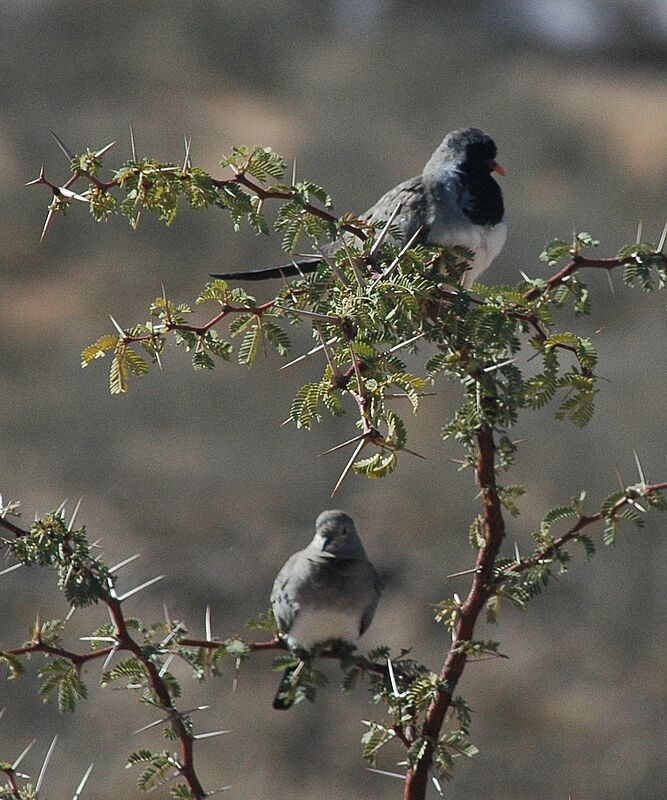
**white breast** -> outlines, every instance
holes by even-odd
[[[292,648],[300,648],[310,651],[315,644],[322,644],[330,640],[342,640],[354,644],[359,640],[360,613],[349,610],[336,611],[328,609],[313,609],[306,612],[297,613],[293,624],[286,638],[288,645]]]
[[[485,271],[500,252],[504,246],[507,234],[507,222],[503,219],[499,224],[488,226],[470,224],[459,228],[447,226],[441,230],[431,229],[429,238],[434,243],[443,247],[462,246],[473,251],[475,256],[463,281],[463,286],[468,287]]]

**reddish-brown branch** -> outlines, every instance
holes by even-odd
[[[107,655],[115,648],[111,647],[106,647],[95,650],[88,653],[79,654],[59,647],[46,644],[39,641],[23,647],[0,651],[12,655],[17,656],[34,653],[42,653],[61,657],[69,661],[77,667],[79,667],[84,663]]]
[[[164,331],[181,331],[193,333],[198,336],[203,336],[227,316],[234,313],[246,313],[261,317],[264,312],[276,306],[280,302],[277,298],[255,306],[240,306],[225,303],[217,314],[207,322],[199,326],[182,323],[178,323],[168,319],[164,323]],[[156,333],[134,335],[125,334],[122,339],[127,343],[149,341],[155,338]],[[291,291],[294,296],[302,294],[305,290],[295,289]]]
[[[236,173],[233,179],[225,181],[219,181],[213,180],[214,184],[219,186],[231,183],[237,183],[244,186],[249,189],[262,200],[267,199],[281,199],[288,200],[293,199],[293,193],[289,191],[279,190],[269,186],[265,188],[251,180],[243,171]],[[309,203],[306,203],[303,208],[309,213],[331,223],[338,223],[338,218],[328,212]],[[352,234],[362,241],[366,239],[367,235],[363,229],[350,223],[342,223],[342,229]]]
[[[428,708],[422,730],[422,735],[426,741],[426,749],[417,766],[407,772],[404,790],[404,800],[424,800],[428,783],[428,776],[436,744],[456,687],[466,665],[467,655],[464,649],[456,649],[464,642],[472,640],[477,619],[492,591],[491,582],[495,562],[505,534],[504,520],[495,481],[495,446],[492,428],[482,427],[477,433],[478,447],[477,478],[481,491],[483,511],[485,544],[479,549],[471,588],[460,609],[454,630],[452,648],[448,653],[439,675],[442,687]]]
[[[173,704],[167,685],[160,675],[158,667],[150,658],[145,655],[141,647],[130,635],[122,612],[121,603],[118,599],[109,596],[105,601],[116,630],[116,636],[119,642],[119,649],[131,651],[144,667],[149,682],[164,709],[169,712],[172,724],[179,741],[181,758],[180,762],[181,773],[188,784],[196,800],[203,800],[206,796],[206,792],[200,782],[194,768],[193,739],[186,727],[180,714]]]
[[[5,769],[1,770],[7,777],[8,783],[11,789],[11,796],[16,800],[21,800],[21,797],[18,785],[16,781],[15,774],[13,769]]]
[[[604,269],[608,271],[618,267],[637,262],[637,255],[633,254],[621,257],[603,258],[589,258],[576,253],[569,262],[562,267],[559,271],[546,280],[546,290],[550,289],[560,284],[578,270],[584,268],[593,268]],[[545,289],[535,287],[524,293],[525,299],[532,300],[538,297],[545,292]],[[667,264],[667,255],[660,253],[663,260]]]
[[[133,639],[129,632],[122,612],[121,601],[110,593],[103,600],[107,607],[115,629],[115,637],[117,641],[116,650],[131,652],[141,663],[145,669],[148,681],[163,707],[169,714],[175,732],[179,741],[181,758],[180,771],[191,790],[195,800],[203,800],[207,795],[196,773],[194,766],[193,739],[180,714],[174,705],[166,683],[160,675],[158,666],[144,653],[140,644]],[[77,654],[63,649],[37,642],[33,645],[8,652],[18,655],[38,651],[60,656],[68,659],[77,666],[86,661],[109,653],[112,648],[101,649],[84,655]],[[5,527],[17,536],[25,536],[28,532],[0,517],[0,527]]]
[[[576,538],[583,529],[605,519],[605,513],[601,510],[594,514],[581,516],[569,530],[557,538],[548,546],[539,552],[516,563],[511,565],[504,571],[503,576],[509,577],[525,571],[550,558],[558,550],[566,544]],[[639,493],[642,496],[667,490],[667,481],[644,486]],[[621,509],[631,504],[631,498],[623,497],[614,504],[610,516],[615,517]]]

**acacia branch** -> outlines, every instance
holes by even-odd
[[[70,661],[75,666],[79,668],[86,662],[105,656],[117,648],[115,647],[106,647],[82,654],[44,643],[39,640],[23,647],[5,650],[0,650],[0,653],[4,653],[15,656],[18,656],[35,653],[42,653],[57,656]]]
[[[179,767],[180,772],[192,791],[195,800],[204,800],[207,795],[194,768],[193,737],[186,726],[182,716],[173,703],[167,684],[161,676],[158,666],[144,651],[140,644],[131,637],[122,610],[122,601],[118,599],[110,588],[108,593],[101,599],[107,607],[115,629],[116,646],[88,654],[79,654],[38,642],[26,647],[7,652],[16,655],[32,652],[42,652],[60,656],[69,660],[77,667],[85,661],[100,657],[114,649],[131,652],[143,666],[149,683],[161,705],[168,714],[179,743],[181,757]],[[0,526],[10,530],[16,537],[25,536],[29,533],[0,516]]]
[[[553,554],[569,542],[577,538],[580,532],[587,527],[608,518],[613,518],[617,516],[619,511],[632,502],[632,498],[626,496],[618,500],[606,515],[602,509],[591,515],[582,515],[574,525],[566,532],[557,538],[549,545],[533,555],[511,565],[505,570],[500,578],[500,582],[507,578],[524,572],[551,558]],[[640,496],[645,496],[667,490],[667,481],[658,483],[645,485],[639,492]],[[496,582],[496,587],[500,584]]]
[[[452,649],[448,652],[439,676],[440,686],[437,695],[428,707],[421,733],[426,742],[426,748],[417,766],[408,770],[404,790],[404,800],[423,800],[426,794],[429,770],[432,762],[436,744],[456,687],[465,667],[468,657],[462,644],[473,639],[475,625],[480,613],[493,590],[492,585],[493,570],[505,533],[505,526],[495,478],[495,445],[492,427],[484,426],[477,431],[478,450],[476,472],[481,493],[484,523],[484,544],[478,552],[471,588],[459,611],[453,633]]]
[[[575,253],[570,261],[564,265],[561,269],[546,280],[546,289],[535,287],[524,293],[524,299],[533,300],[549,290],[563,283],[573,274],[580,269],[585,268],[603,269],[609,271],[621,266],[625,266],[632,263],[638,263],[639,254],[635,252],[625,256],[606,258],[591,258]],[[667,264],[667,254],[658,251],[653,254],[654,257],[660,257],[664,264]]]
[[[15,774],[13,768],[0,770],[2,772],[7,776],[8,783],[10,787],[11,791],[10,796],[16,800],[21,800],[21,796],[18,784],[17,785]]]

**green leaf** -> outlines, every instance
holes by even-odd
[[[20,676],[24,669],[22,664],[16,656],[2,651],[0,651],[0,664],[4,663],[7,666],[8,672],[7,680],[14,680]]]
[[[86,367],[91,361],[105,356],[107,350],[114,350],[118,344],[119,340],[117,335],[107,334],[102,336],[82,351],[81,356],[81,366]]]
[[[250,330],[246,332],[238,351],[238,359],[239,363],[250,367],[254,361],[258,352],[260,344],[262,340],[262,330],[258,321]]]
[[[554,239],[547,245],[539,257],[543,261],[548,262],[550,266],[554,266],[558,261],[571,255],[572,244],[560,239]]]

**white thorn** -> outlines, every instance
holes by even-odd
[[[133,126],[131,121],[129,125],[129,130],[131,146],[132,160],[136,162],[138,160],[137,157],[136,145],[135,140]]]
[[[99,150],[95,153],[96,157],[101,157],[105,155],[116,143],[117,142],[113,141],[108,144]]]
[[[220,730],[206,733],[198,734],[193,736],[193,739],[200,739],[209,738],[221,735],[230,733],[230,730]]]
[[[65,622],[68,622],[76,611],[76,607],[75,606],[71,606],[65,618]]]
[[[297,163],[297,160],[295,156],[293,163],[292,174],[292,185],[293,187],[296,183]]]
[[[1,571],[0,572],[0,576],[2,576],[11,572],[23,566],[24,566],[24,564],[20,562],[19,562]]]
[[[640,479],[642,484],[646,485],[646,480],[642,466],[636,449],[633,449],[634,458],[638,471]]]
[[[667,239],[667,220],[662,232],[657,248],[657,252],[662,252],[664,246]]]
[[[70,498],[65,498],[58,507],[55,512],[55,515],[64,515],[66,511],[66,505],[69,499]]]
[[[111,636],[83,636],[78,638],[81,641],[87,641],[100,642],[98,641],[115,643],[117,641],[115,637]]]
[[[33,739],[25,748],[22,752],[17,758],[12,765],[11,769],[15,771],[20,764],[23,759],[28,753],[36,743],[37,739]]]
[[[163,579],[166,575],[160,575],[156,577],[125,593],[117,598],[119,602],[122,602],[133,595],[153,584]]]
[[[425,336],[427,332],[422,332],[398,344],[393,346],[386,351],[386,353],[392,353],[400,349]]]
[[[123,560],[112,567],[108,571],[112,573],[122,568],[133,561],[140,557],[141,554],[137,553]]]
[[[401,208],[402,203],[400,200],[396,205],[390,216],[383,227],[378,237],[371,248],[369,255],[372,256],[375,254],[382,244],[387,235],[390,226]]]
[[[114,646],[109,653],[105,659],[102,666],[102,673],[106,672],[111,661],[113,657],[116,653],[118,648]]]
[[[131,735],[136,735],[158,725],[166,721],[170,718],[167,716],[161,718],[146,725],[134,731]]]
[[[78,513],[80,509],[83,498],[82,496],[78,501],[76,505],[70,520],[68,527],[68,531],[72,530]]]
[[[125,333],[119,324],[112,315],[109,315],[111,321],[117,330],[119,332],[120,336],[124,338],[126,334]]]
[[[207,605],[205,615],[205,634],[208,641],[212,640],[211,615],[210,605]]]
[[[91,763],[86,771],[83,776],[73,796],[72,800],[78,800],[83,789],[94,767],[94,763]]]
[[[368,768],[366,770],[377,774],[400,779],[403,781],[406,779],[404,774],[387,771],[374,768]]]
[[[366,443],[366,440],[362,438],[359,442],[353,453],[342,472],[330,496],[333,497],[341,486],[358,455],[359,455]]]
[[[636,238],[636,246],[639,246],[642,238],[643,224],[644,220],[642,215],[638,223]]]
[[[515,540],[514,546],[516,563],[520,565],[522,561],[519,550],[518,544]]]
[[[515,358],[511,358],[497,364],[492,365],[483,369],[483,372],[488,373],[494,371],[510,364],[514,363],[516,360]]]
[[[55,747],[59,737],[55,735],[48,750],[42,765],[34,790],[34,796],[37,796],[41,788],[45,776],[46,770],[51,759]]]
[[[172,653],[166,658],[164,663],[159,672],[159,677],[162,677],[167,671],[175,656],[176,655]]]
[[[442,789],[442,787],[440,783],[435,776],[431,776],[432,781],[436,789],[441,796],[444,796]]]
[[[176,634],[183,626],[183,622],[179,622],[172,630],[162,641],[159,645],[162,647],[166,646]]]
[[[387,662],[390,679],[394,696],[398,698],[400,694],[398,690],[393,667],[390,657],[387,657]]]
[[[420,226],[411,237],[391,263],[381,274],[376,280],[377,281],[387,278],[399,264],[401,259],[411,247],[416,239],[422,232],[424,226]]]

